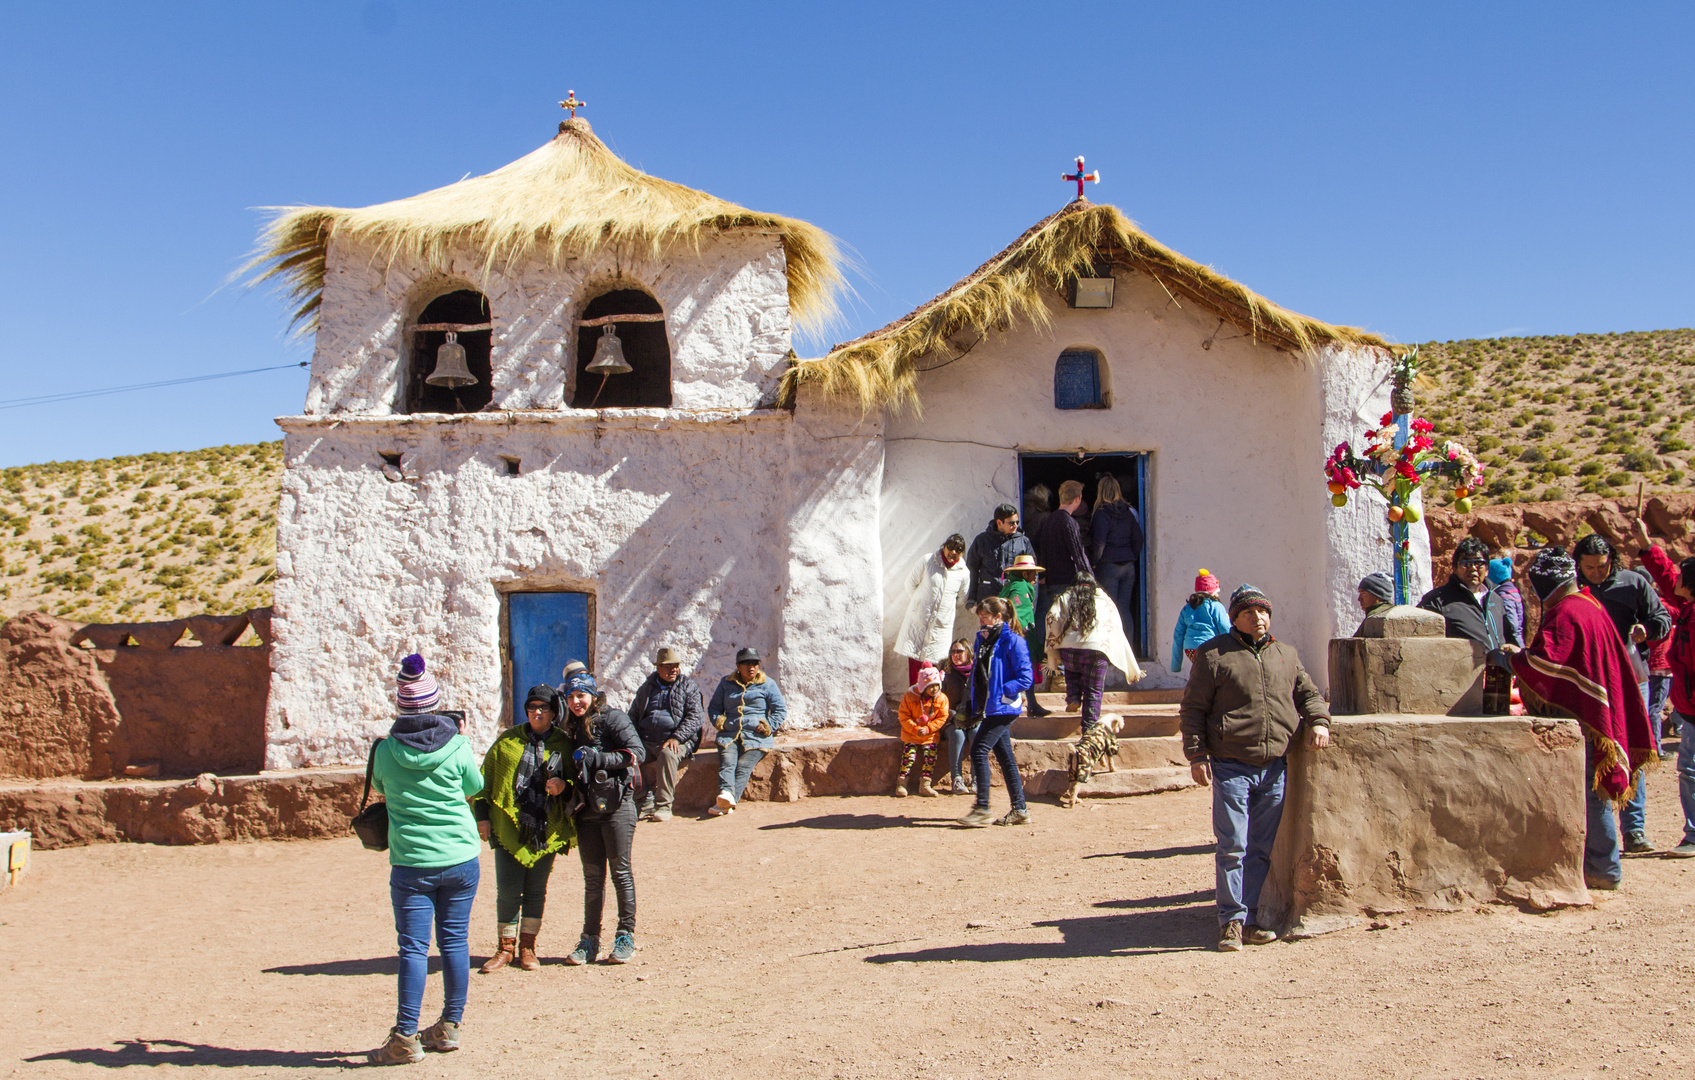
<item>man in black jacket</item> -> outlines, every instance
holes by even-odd
[[[644,747],[647,759],[643,767],[646,794],[641,808],[643,819],[651,821],[664,821],[672,818],[674,795],[680,762],[690,756],[697,747],[705,716],[703,694],[681,670],[681,657],[674,648],[660,648],[655,658],[655,671],[638,690],[632,703],[630,714]]]
[[[1579,539],[1574,547],[1581,583],[1603,606],[1613,623],[1635,668],[1634,675],[1646,706],[1650,703],[1649,674],[1643,648],[1670,635],[1671,620],[1647,576],[1619,566],[1615,549],[1603,535],[1592,533]],[[1656,850],[1645,836],[1646,776],[1642,775],[1620,814],[1625,854],[1645,854]],[[1650,716],[1650,723],[1658,740],[1659,718]]]
[[[996,507],[993,520],[972,542],[965,556],[965,564],[970,576],[967,594],[968,606],[974,606],[979,599],[999,595],[1005,568],[1020,554],[1035,555],[1031,540],[1019,528],[1019,511],[1008,503]]]
[[[1455,547],[1450,579],[1443,585],[1426,593],[1417,604],[1420,608],[1441,614],[1445,621],[1447,638],[1476,640],[1487,651],[1498,650],[1508,639],[1505,607],[1501,597],[1490,588],[1488,581],[1488,546],[1477,537],[1466,537]],[[1510,711],[1510,676],[1498,667],[1486,665],[1482,712],[1486,715],[1507,715]]]

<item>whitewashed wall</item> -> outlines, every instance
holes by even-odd
[[[717,237],[699,250],[681,246],[660,259],[605,252],[555,268],[536,260],[486,267],[481,255],[457,252],[444,270],[388,260],[338,240],[331,245],[305,413],[392,414],[406,369],[408,341],[404,329],[437,296],[463,287],[487,295],[494,325],[491,354],[494,409],[559,409],[569,395],[568,378],[575,369],[576,321],[585,303],[607,288],[638,286],[652,293],[665,311],[672,354],[673,406],[679,409],[749,408],[771,401],[791,344],[785,258],[779,236],[750,230]]]
[[[1253,343],[1227,324],[1206,350],[1200,344],[1218,329],[1218,317],[1176,304],[1147,277],[1120,273],[1114,309],[1074,310],[1055,299],[1049,329],[1020,328],[991,338],[954,363],[919,378],[924,415],[889,420],[882,511],[885,646],[890,646],[909,598],[904,579],[912,564],[953,531],[970,537],[983,528],[997,502],[1019,503],[1017,454],[1022,451],[1149,452],[1147,510],[1150,623],[1146,687],[1182,685],[1168,669],[1171,631],[1200,566],[1219,574],[1226,593],[1245,580],[1267,591],[1275,605],[1274,634],[1296,645],[1313,676],[1324,683],[1327,643],[1336,626],[1325,574],[1335,554],[1327,537],[1329,500],[1322,471],[1324,404],[1319,366]],[[1100,349],[1110,370],[1112,408],[1061,412],[1052,405],[1053,366],[1061,351],[1075,346]],[[886,652],[883,683],[892,692],[906,683],[905,661]]]

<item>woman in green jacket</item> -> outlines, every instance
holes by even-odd
[[[563,730],[556,725],[561,713],[559,694],[552,686],[537,685],[528,692],[524,706],[527,720],[503,732],[488,749],[482,766],[484,789],[474,806],[480,835],[493,849],[497,889],[496,911],[498,928],[497,951],[480,969],[485,975],[514,962],[524,971],[540,968],[535,948],[545,906],[547,886],[556,853],[569,850],[576,830],[564,811],[565,767],[571,748]]]

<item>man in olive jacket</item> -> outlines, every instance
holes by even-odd
[[[1220,951],[1238,951],[1244,943],[1267,944],[1278,935],[1257,923],[1257,907],[1283,808],[1287,751],[1304,723],[1310,728],[1309,742],[1315,750],[1329,746],[1328,704],[1301,664],[1296,650],[1270,636],[1271,602],[1261,591],[1246,583],[1235,590],[1228,605],[1233,631],[1213,639],[1195,651],[1192,673],[1179,710],[1183,749],[1197,784],[1213,786],[1213,820]]]

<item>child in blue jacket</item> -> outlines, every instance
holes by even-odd
[[[1194,581],[1195,591],[1188,599],[1178,618],[1173,637],[1171,668],[1172,672],[1180,672],[1185,658],[1191,656],[1194,650],[1219,635],[1229,633],[1231,626],[1226,608],[1218,598],[1221,586],[1218,578],[1203,567]]]

